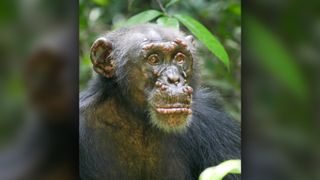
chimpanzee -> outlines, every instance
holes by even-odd
[[[205,168],[216,165],[225,160],[240,158],[240,124],[227,116],[217,105],[214,94],[207,89],[200,88],[199,81],[199,68],[195,53],[194,41],[192,36],[187,36],[178,30],[159,26],[154,24],[143,24],[119,29],[102,36],[93,43],[90,54],[93,68],[96,73],[85,91],[80,94],[80,175],[82,179],[196,179]],[[237,179],[240,177],[231,175],[226,178]]]

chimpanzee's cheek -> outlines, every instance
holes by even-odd
[[[144,65],[143,64],[140,68],[141,85],[140,88],[144,90],[146,90],[152,88],[154,86],[153,75],[153,70],[152,70]]]
[[[146,105],[147,94],[146,93],[146,89],[149,89],[151,83],[149,82],[150,80],[147,69],[140,64],[140,66],[133,64],[132,66],[131,64],[131,69],[128,75],[130,77],[127,79],[131,79],[132,80],[128,82],[130,89],[131,92],[130,93],[132,98],[131,100],[142,106],[145,105]]]

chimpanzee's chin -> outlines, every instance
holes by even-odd
[[[150,100],[149,105],[149,111],[151,119],[151,123],[160,129],[164,131],[169,133],[174,132],[178,132],[187,128],[190,123],[191,119],[192,111],[191,107],[192,101],[192,97],[190,94],[182,92],[178,93],[174,93],[171,91],[166,91],[164,92],[158,91],[152,95],[148,99]]]
[[[174,132],[179,132],[185,129],[189,126],[191,119],[191,110],[187,108],[181,109],[183,108],[167,108],[162,110],[156,109],[152,108],[151,110],[150,108],[151,119],[151,123],[156,126],[156,127],[169,133]],[[185,112],[180,112],[183,111]]]

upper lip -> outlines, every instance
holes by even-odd
[[[192,113],[191,106],[192,99],[191,95],[188,95],[183,93],[174,95],[170,94],[166,94],[161,93],[157,94],[153,97],[153,102],[154,102],[152,106],[158,113],[169,114],[176,113],[181,114],[190,114]]]
[[[170,106],[174,107],[175,106],[179,106],[184,104],[186,105],[190,105],[192,99],[190,95],[182,94],[176,95],[158,94],[154,96],[154,102],[158,102],[157,106],[165,107]]]

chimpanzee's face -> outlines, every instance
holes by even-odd
[[[129,106],[137,111],[149,114],[152,124],[161,129],[168,132],[173,132],[186,128],[190,122],[192,111],[191,109],[192,101],[193,88],[190,86],[193,74],[193,55],[192,51],[193,47],[193,40],[192,36],[185,36],[177,30],[162,28],[158,26],[147,26],[144,28],[132,28],[129,30],[120,30],[109,37],[102,37],[96,40],[91,49],[91,58],[94,70],[109,79],[116,81],[120,88],[120,92],[129,103]]]
[[[191,108],[193,88],[187,84],[190,83],[192,76],[193,57],[188,47],[188,42],[184,39],[175,39],[171,41],[158,41],[146,40],[140,44],[141,51],[136,59],[128,60],[126,65],[128,72],[128,85],[130,88],[130,93],[133,101],[139,106],[141,105],[150,115],[152,123],[159,128],[168,132],[176,131],[187,127],[191,118],[192,111]]]

